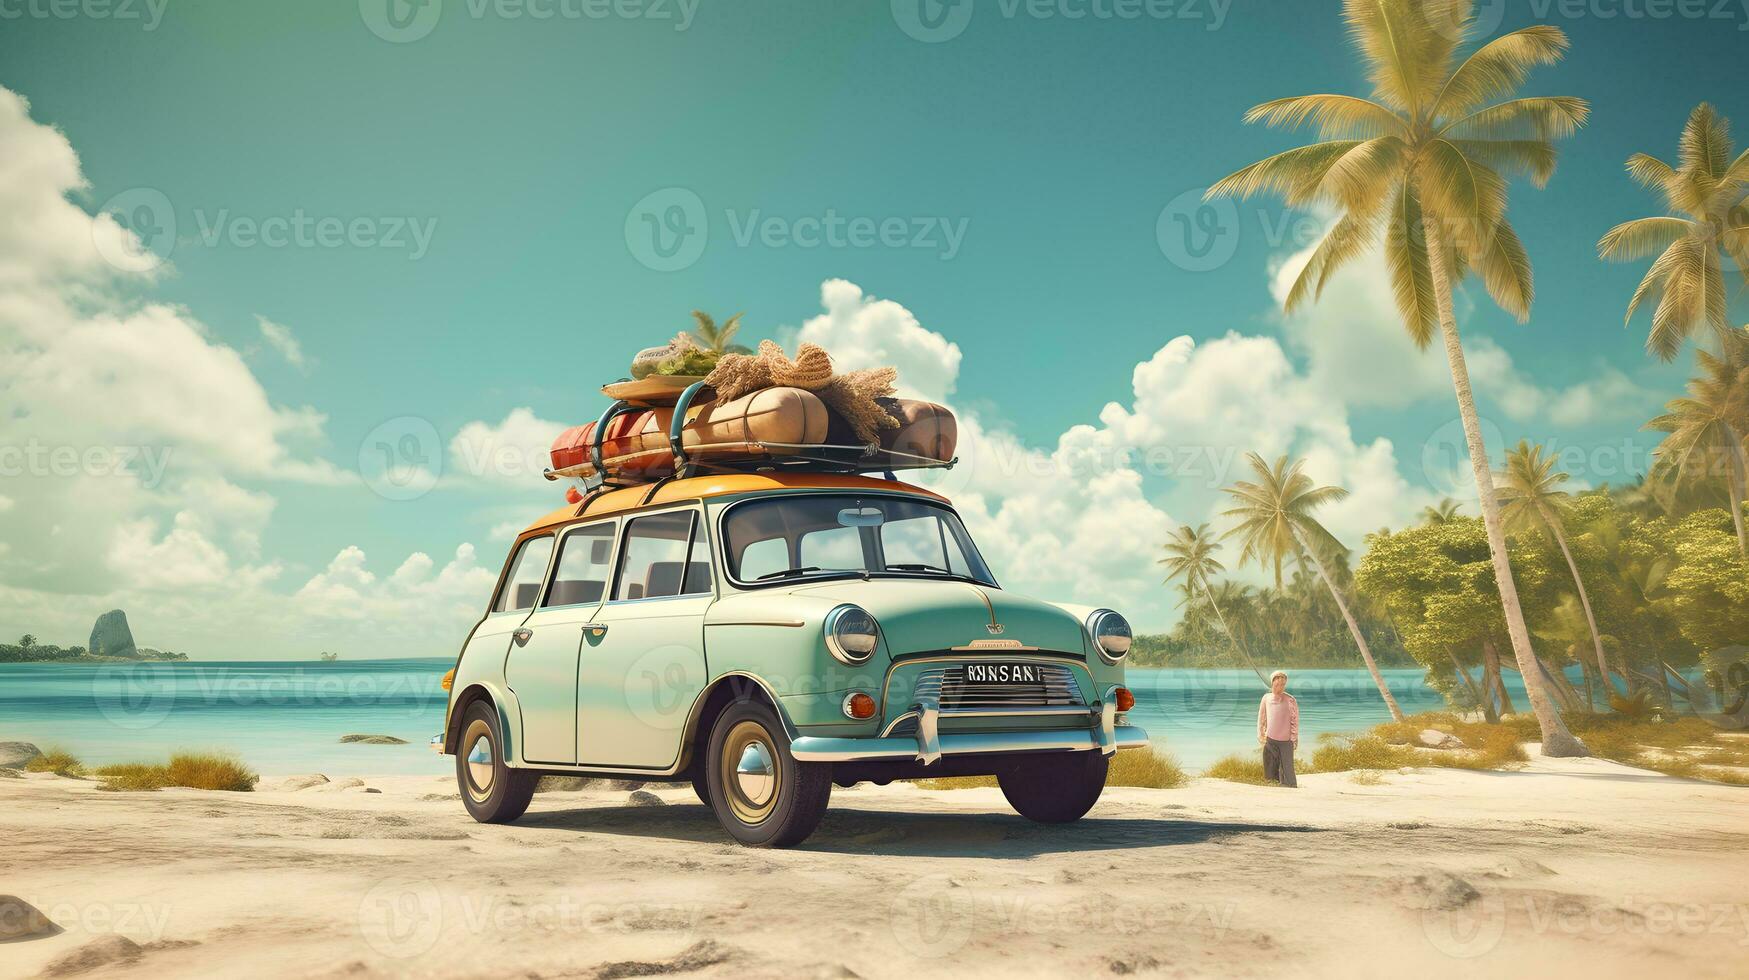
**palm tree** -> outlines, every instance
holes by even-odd
[[[1437,504],[1424,507],[1421,512],[1422,525],[1438,525],[1447,523],[1461,516],[1461,503],[1448,497],[1443,499]]]
[[[710,315],[701,311],[695,310],[691,314],[699,325],[693,335],[705,349],[722,354],[727,353],[747,354],[752,352],[747,346],[731,343],[738,330],[742,313],[737,313],[719,326]]]
[[[1303,472],[1304,460],[1295,460],[1291,465],[1284,454],[1271,466],[1254,451],[1246,456],[1258,482],[1239,481],[1224,489],[1238,504],[1222,515],[1239,519],[1228,535],[1242,539],[1242,561],[1253,561],[1260,565],[1273,564],[1278,572],[1285,557],[1309,559],[1331,594],[1394,720],[1403,721],[1403,714],[1384,681],[1361,630],[1326,564],[1326,556],[1347,551],[1311,514],[1321,505],[1343,499],[1348,491],[1336,486],[1318,486]]]
[[[1266,687],[1268,681],[1228,623],[1208,584],[1209,576],[1222,574],[1226,569],[1214,555],[1221,546],[1209,533],[1208,524],[1203,524],[1193,529],[1187,525],[1181,525],[1162,548],[1167,556],[1156,561],[1167,568],[1166,584],[1182,577],[1188,603],[1194,595],[1193,590],[1200,589],[1203,599],[1207,602],[1233,646]]]
[[[1562,514],[1570,495],[1560,487],[1570,479],[1569,473],[1554,470],[1555,460],[1539,445],[1533,446],[1523,439],[1508,453],[1506,470],[1501,474],[1500,496],[1502,516],[1510,530],[1538,529],[1551,536],[1561,551],[1574,582],[1590,635],[1600,676],[1607,687],[1609,674],[1603,643],[1586,588],[1567,541]]]
[[[1290,288],[1283,306],[1290,313],[1320,293],[1336,269],[1382,244],[1400,313],[1413,342],[1424,348],[1438,331],[1449,364],[1513,652],[1524,665],[1535,659],[1509,562],[1489,462],[1452,306],[1452,289],[1469,271],[1477,273],[1496,304],[1525,321],[1534,293],[1529,259],[1505,215],[1508,175],[1523,175],[1542,187],[1555,168],[1554,140],[1572,134],[1589,116],[1585,101],[1568,97],[1509,98],[1535,67],[1557,63],[1569,45],[1563,31],[1539,24],[1485,42],[1454,67],[1455,48],[1476,28],[1471,0],[1344,0],[1344,15],[1370,72],[1374,98],[1324,94],[1279,99],[1253,107],[1245,120],[1273,125],[1316,125],[1320,139],[1247,166],[1210,187],[1209,196],[1280,192],[1292,207],[1332,207],[1339,216]],[[1534,670],[1528,670],[1525,685],[1541,728],[1545,756],[1581,756],[1589,752],[1566,728]]]
[[[1749,210],[1744,197],[1749,188],[1749,149],[1733,160],[1728,121],[1704,101],[1692,111],[1680,138],[1677,168],[1643,152],[1627,160],[1627,173],[1639,183],[1660,193],[1670,214],[1633,220],[1614,226],[1597,244],[1601,258],[1625,261],[1658,255],[1628,303],[1627,322],[1647,299],[1658,298],[1646,344],[1649,351],[1665,361],[1671,360],[1698,326],[1707,325],[1724,344],[1734,336],[1739,344],[1745,334],[1726,323],[1728,290],[1724,261],[1733,262],[1749,286]]]
[[[1689,396],[1667,402],[1666,413],[1648,422],[1646,428],[1669,433],[1656,450],[1652,475],[1677,481],[1716,478],[1723,468],[1729,490],[1729,502],[1740,553],[1749,556],[1749,542],[1744,525],[1745,470],[1749,468],[1749,459],[1745,459],[1745,437],[1749,435],[1749,364],[1739,366],[1701,350],[1695,352],[1702,375],[1689,381]]]

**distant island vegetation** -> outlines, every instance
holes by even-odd
[[[64,647],[42,643],[32,634],[24,634],[15,644],[0,644],[0,663],[41,662],[74,663],[179,662],[190,659],[185,653],[164,651],[135,644],[125,613],[120,609],[102,613],[95,622],[87,645]]]

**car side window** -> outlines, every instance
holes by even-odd
[[[608,521],[579,528],[567,534],[562,543],[552,582],[542,603],[543,608],[548,607],[598,603],[604,596],[610,575],[615,522]]]
[[[695,535],[695,514],[689,510],[636,518],[628,522],[614,598],[620,600],[668,597],[709,592],[711,588],[709,549],[701,535]]]
[[[538,599],[554,543],[553,537],[549,535],[527,540],[521,546],[512,561],[511,568],[492,610],[498,612],[525,610],[533,607]]]

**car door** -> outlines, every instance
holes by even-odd
[[[577,763],[577,675],[579,650],[585,629],[603,601],[609,576],[617,521],[609,520],[572,528],[561,539],[550,576],[536,606],[515,633],[507,661],[506,680],[522,708],[522,758],[527,762],[571,765]]]
[[[625,521],[611,598],[599,609],[583,642],[578,675],[580,727],[576,752],[582,764],[623,768],[667,768],[678,758],[687,715],[708,678],[702,630],[704,613],[714,598],[714,582],[704,524],[696,507],[639,516]]]

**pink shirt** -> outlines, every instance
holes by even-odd
[[[1276,695],[1271,692],[1262,697],[1258,717],[1258,731],[1260,736],[1279,741],[1291,741],[1297,743],[1299,713],[1296,701],[1291,694]]]

